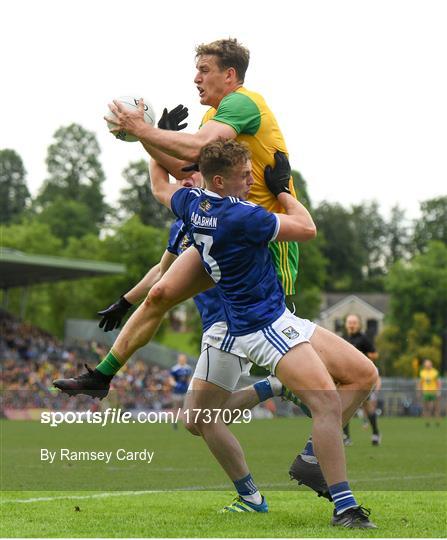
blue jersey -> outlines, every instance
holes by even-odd
[[[268,247],[268,243],[276,238],[279,228],[279,221],[276,215],[269,212],[260,206],[232,197],[222,197],[207,190],[183,188],[175,192],[171,200],[171,206],[174,214],[186,224],[188,231],[200,253],[206,269],[216,283],[222,297],[230,334],[235,336],[248,334],[257,331],[274,322],[285,310],[284,292],[278,280]]]
[[[188,364],[180,365],[182,364],[177,364],[171,368],[170,374],[175,379],[175,384],[173,392],[177,394],[185,394],[188,388],[189,382],[192,372],[192,368]]]
[[[217,322],[226,321],[225,314],[222,303],[222,300],[216,287],[194,296],[194,301],[201,317],[203,329],[204,332]],[[168,243],[167,251],[177,256],[181,255],[187,248],[193,245],[193,241],[187,232],[187,228],[180,218],[171,225]]]

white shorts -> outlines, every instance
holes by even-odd
[[[315,323],[306,319],[299,318],[286,309],[282,315],[270,325],[256,332],[242,336],[230,336],[225,323],[216,323],[203,336],[203,346],[207,344],[216,349],[235,355],[240,358],[245,358],[258,365],[269,370],[273,375],[280,359],[292,348],[301,343],[309,341],[316,327]]]
[[[230,392],[234,391],[238,382],[240,377],[248,374],[252,364],[247,359],[221,350],[204,343],[202,347],[202,351],[197,363],[192,379],[195,378],[210,382]]]
[[[226,322],[217,322],[210,327],[203,335],[202,340],[202,351],[204,348],[205,344],[207,344],[214,348],[225,352],[229,352],[234,355],[239,356],[242,358],[246,358],[246,354],[244,352],[236,343],[236,338],[230,335],[228,329]]]

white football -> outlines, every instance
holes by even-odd
[[[144,99],[144,121],[151,125],[154,125],[156,119],[154,110],[150,102]],[[129,109],[137,110],[139,98],[130,96],[125,96],[115,99]],[[126,142],[135,142],[139,140],[134,136],[125,132],[124,130],[120,130],[120,131],[112,133],[116,138]],[[107,117],[114,118],[115,116],[109,109],[106,115]],[[108,121],[107,124],[109,130],[113,129],[116,126]]]

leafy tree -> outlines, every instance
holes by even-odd
[[[305,180],[299,171],[291,169],[293,170],[291,172],[292,176],[295,190],[299,201],[305,206],[309,209],[312,207],[311,200],[309,196],[307,188],[307,184]]]
[[[13,224],[3,227],[1,238],[1,246],[21,251],[30,254],[59,255],[62,245],[62,241],[52,233],[48,224],[42,223],[34,219],[35,220],[29,220],[19,224]]]
[[[18,220],[25,209],[30,199],[30,195],[26,183],[26,171],[21,158],[14,150],[8,149],[0,150],[0,223],[7,224]]]
[[[167,231],[143,225],[136,215],[115,230],[112,234],[101,240],[95,235],[87,235],[80,238],[71,237],[62,255],[69,257],[102,260],[121,263],[126,265],[126,274],[93,278],[72,282],[69,289],[63,283],[55,285],[50,301],[52,308],[52,313],[57,313],[63,321],[66,317],[85,318],[95,318],[98,310],[105,308],[133,286],[145,275],[147,271],[159,261],[164,250],[167,240]],[[62,332],[62,327],[59,321],[54,321],[54,325],[59,324],[58,331]]]
[[[167,227],[173,220],[172,212],[162,205],[153,197],[150,185],[150,177],[147,162],[143,160],[135,162],[131,162],[127,168],[123,171],[123,176],[127,182],[128,186],[122,189],[119,201],[122,211],[126,217],[130,217],[137,214],[143,224],[158,227]]]
[[[318,316],[321,303],[321,290],[325,284],[328,262],[323,253],[323,248],[326,243],[322,234],[314,240],[299,244],[299,266],[298,275],[296,283],[296,293],[292,299],[297,311],[301,317],[313,319]]]
[[[442,242],[447,246],[447,196],[442,196],[422,202],[420,206],[421,216],[415,223],[413,241],[417,251],[422,252],[426,250],[429,242],[435,240]]]
[[[113,302],[121,294],[125,292],[144,276],[149,268],[158,262],[165,248],[167,240],[167,231],[143,225],[138,218],[134,217],[116,230],[113,234],[101,240],[96,234],[88,234],[81,237],[70,236],[64,249],[61,239],[53,235],[48,224],[36,220],[17,225],[6,226],[2,241],[3,246],[20,250],[30,253],[54,255],[76,258],[100,260],[124,263],[128,272],[122,275],[91,278],[39,285],[30,287],[26,319],[31,322],[59,336],[63,335],[65,318],[96,318],[96,312]],[[19,290],[12,290],[10,296],[10,310],[18,314],[20,302]]]
[[[407,263],[399,262],[392,267],[386,281],[386,287],[391,296],[389,318],[390,322],[399,326],[404,335],[408,332],[413,323],[413,317],[415,313],[425,313],[430,321],[433,334],[440,335],[447,327],[447,245],[441,242],[430,242],[427,246],[426,252],[415,256]]]
[[[72,124],[66,127],[59,128],[54,135],[55,142],[49,146],[46,160],[49,176],[45,181],[38,197],[38,203],[44,207],[57,199],[62,198],[84,204],[89,210],[91,222],[97,225],[102,224],[108,209],[101,188],[104,178],[104,173],[99,160],[100,149],[94,133],[86,130],[78,124]]]
[[[45,206],[41,212],[37,216],[37,220],[48,225],[55,236],[61,239],[65,246],[70,237],[81,237],[89,233],[98,234],[98,227],[91,219],[91,214],[90,210],[85,203],[74,200],[66,199],[59,196]]]
[[[409,256],[410,244],[410,228],[405,216],[405,212],[397,205],[391,209],[390,219],[386,224],[386,239],[384,249],[386,265],[386,269],[390,267],[399,260],[407,259]]]
[[[374,201],[352,206],[349,210],[338,204],[324,202],[317,207],[313,213],[319,232],[323,233],[326,241],[323,250],[323,255],[330,261],[325,286],[326,290],[351,291],[382,291],[384,287],[384,281],[389,265],[403,257],[408,258],[409,229],[404,220],[404,212],[397,207],[392,210],[390,221],[387,223],[380,213],[378,203]]]
[[[376,337],[375,341],[379,356],[377,364],[381,374],[387,376],[394,374],[394,368],[393,366],[396,359],[401,355],[403,350],[405,350],[405,337],[397,324],[386,324],[380,334]]]
[[[420,366],[423,360],[427,358],[432,360],[435,366],[439,366],[441,355],[441,338],[432,332],[430,321],[425,313],[415,313],[412,318],[412,324],[405,336],[405,348],[401,350],[401,354],[395,356],[393,364],[393,374],[410,377],[415,375],[414,370],[415,364]]]
[[[323,202],[314,211],[314,220],[317,226],[318,234],[323,234],[325,242],[322,248],[322,254],[330,263],[327,268],[327,274],[325,285],[325,290],[358,290],[359,285],[362,281],[362,267],[366,265],[367,261],[349,211],[339,204]]]
[[[365,202],[359,205],[353,205],[351,211],[351,217],[352,225],[355,230],[362,255],[361,259],[363,263],[362,272],[362,283],[357,284],[357,290],[374,289],[382,289],[381,279],[385,272],[384,261],[384,246],[386,238],[386,227],[385,222],[379,212],[378,202],[374,201],[369,203]]]

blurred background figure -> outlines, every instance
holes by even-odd
[[[419,394],[422,398],[423,416],[426,420],[426,426],[430,427],[430,417],[434,418],[437,426],[440,426],[440,410],[441,382],[438,370],[434,368],[431,360],[425,359],[423,363],[423,367],[419,375],[418,388]]]
[[[376,362],[378,358],[378,354],[373,344],[366,334],[361,331],[361,319],[355,314],[350,314],[346,317],[345,326],[345,333],[344,338],[355,347],[369,358],[371,361]],[[381,441],[381,437],[377,423],[377,392],[380,390],[381,382],[379,377],[378,384],[362,406],[364,417],[368,419],[372,429],[372,434],[371,441],[373,445],[379,445]],[[352,445],[350,434],[349,422],[344,428],[344,443],[346,447]]]
[[[184,400],[192,374],[192,368],[188,363],[187,356],[182,353],[178,355],[177,364],[172,367],[170,372],[171,378],[171,384],[173,389],[172,398],[172,406],[175,411],[182,408]],[[177,430],[177,423],[174,423],[174,426]]]

